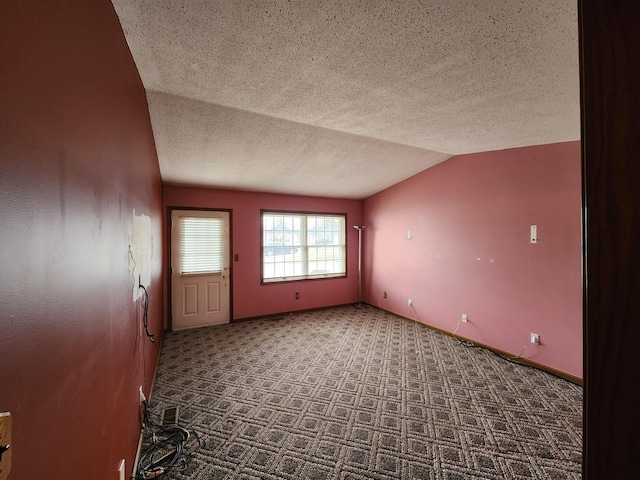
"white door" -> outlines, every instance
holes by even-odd
[[[178,330],[229,323],[230,317],[229,232],[229,212],[217,211],[173,210],[171,217],[171,242],[172,247],[171,258],[172,280],[172,330]]]

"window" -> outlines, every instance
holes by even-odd
[[[344,277],[346,273],[346,237],[345,232],[346,214],[306,214],[286,212],[262,212],[262,282],[273,282],[336,277]]]
[[[185,274],[220,273],[222,269],[223,257],[223,233],[224,227],[222,218],[188,217],[180,217],[180,225],[182,241],[180,247],[180,273]]]

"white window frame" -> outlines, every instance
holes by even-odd
[[[329,213],[261,210],[261,280],[263,284],[295,281],[346,277],[346,232],[347,216],[343,213]]]

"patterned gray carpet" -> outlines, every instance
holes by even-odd
[[[454,339],[412,322],[372,308],[343,307],[314,312],[290,315],[278,320],[260,320],[167,334],[164,340],[150,409],[157,414],[167,406],[181,405],[181,425],[199,434],[203,444],[184,472],[173,472],[169,478],[182,479],[522,479],[577,479],[581,477],[582,413],[582,388],[543,372],[506,361],[485,350],[464,347]]]

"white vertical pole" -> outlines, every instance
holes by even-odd
[[[362,308],[362,258],[362,231],[366,226],[354,226],[354,228],[358,230],[358,284],[359,300],[357,308]]]

